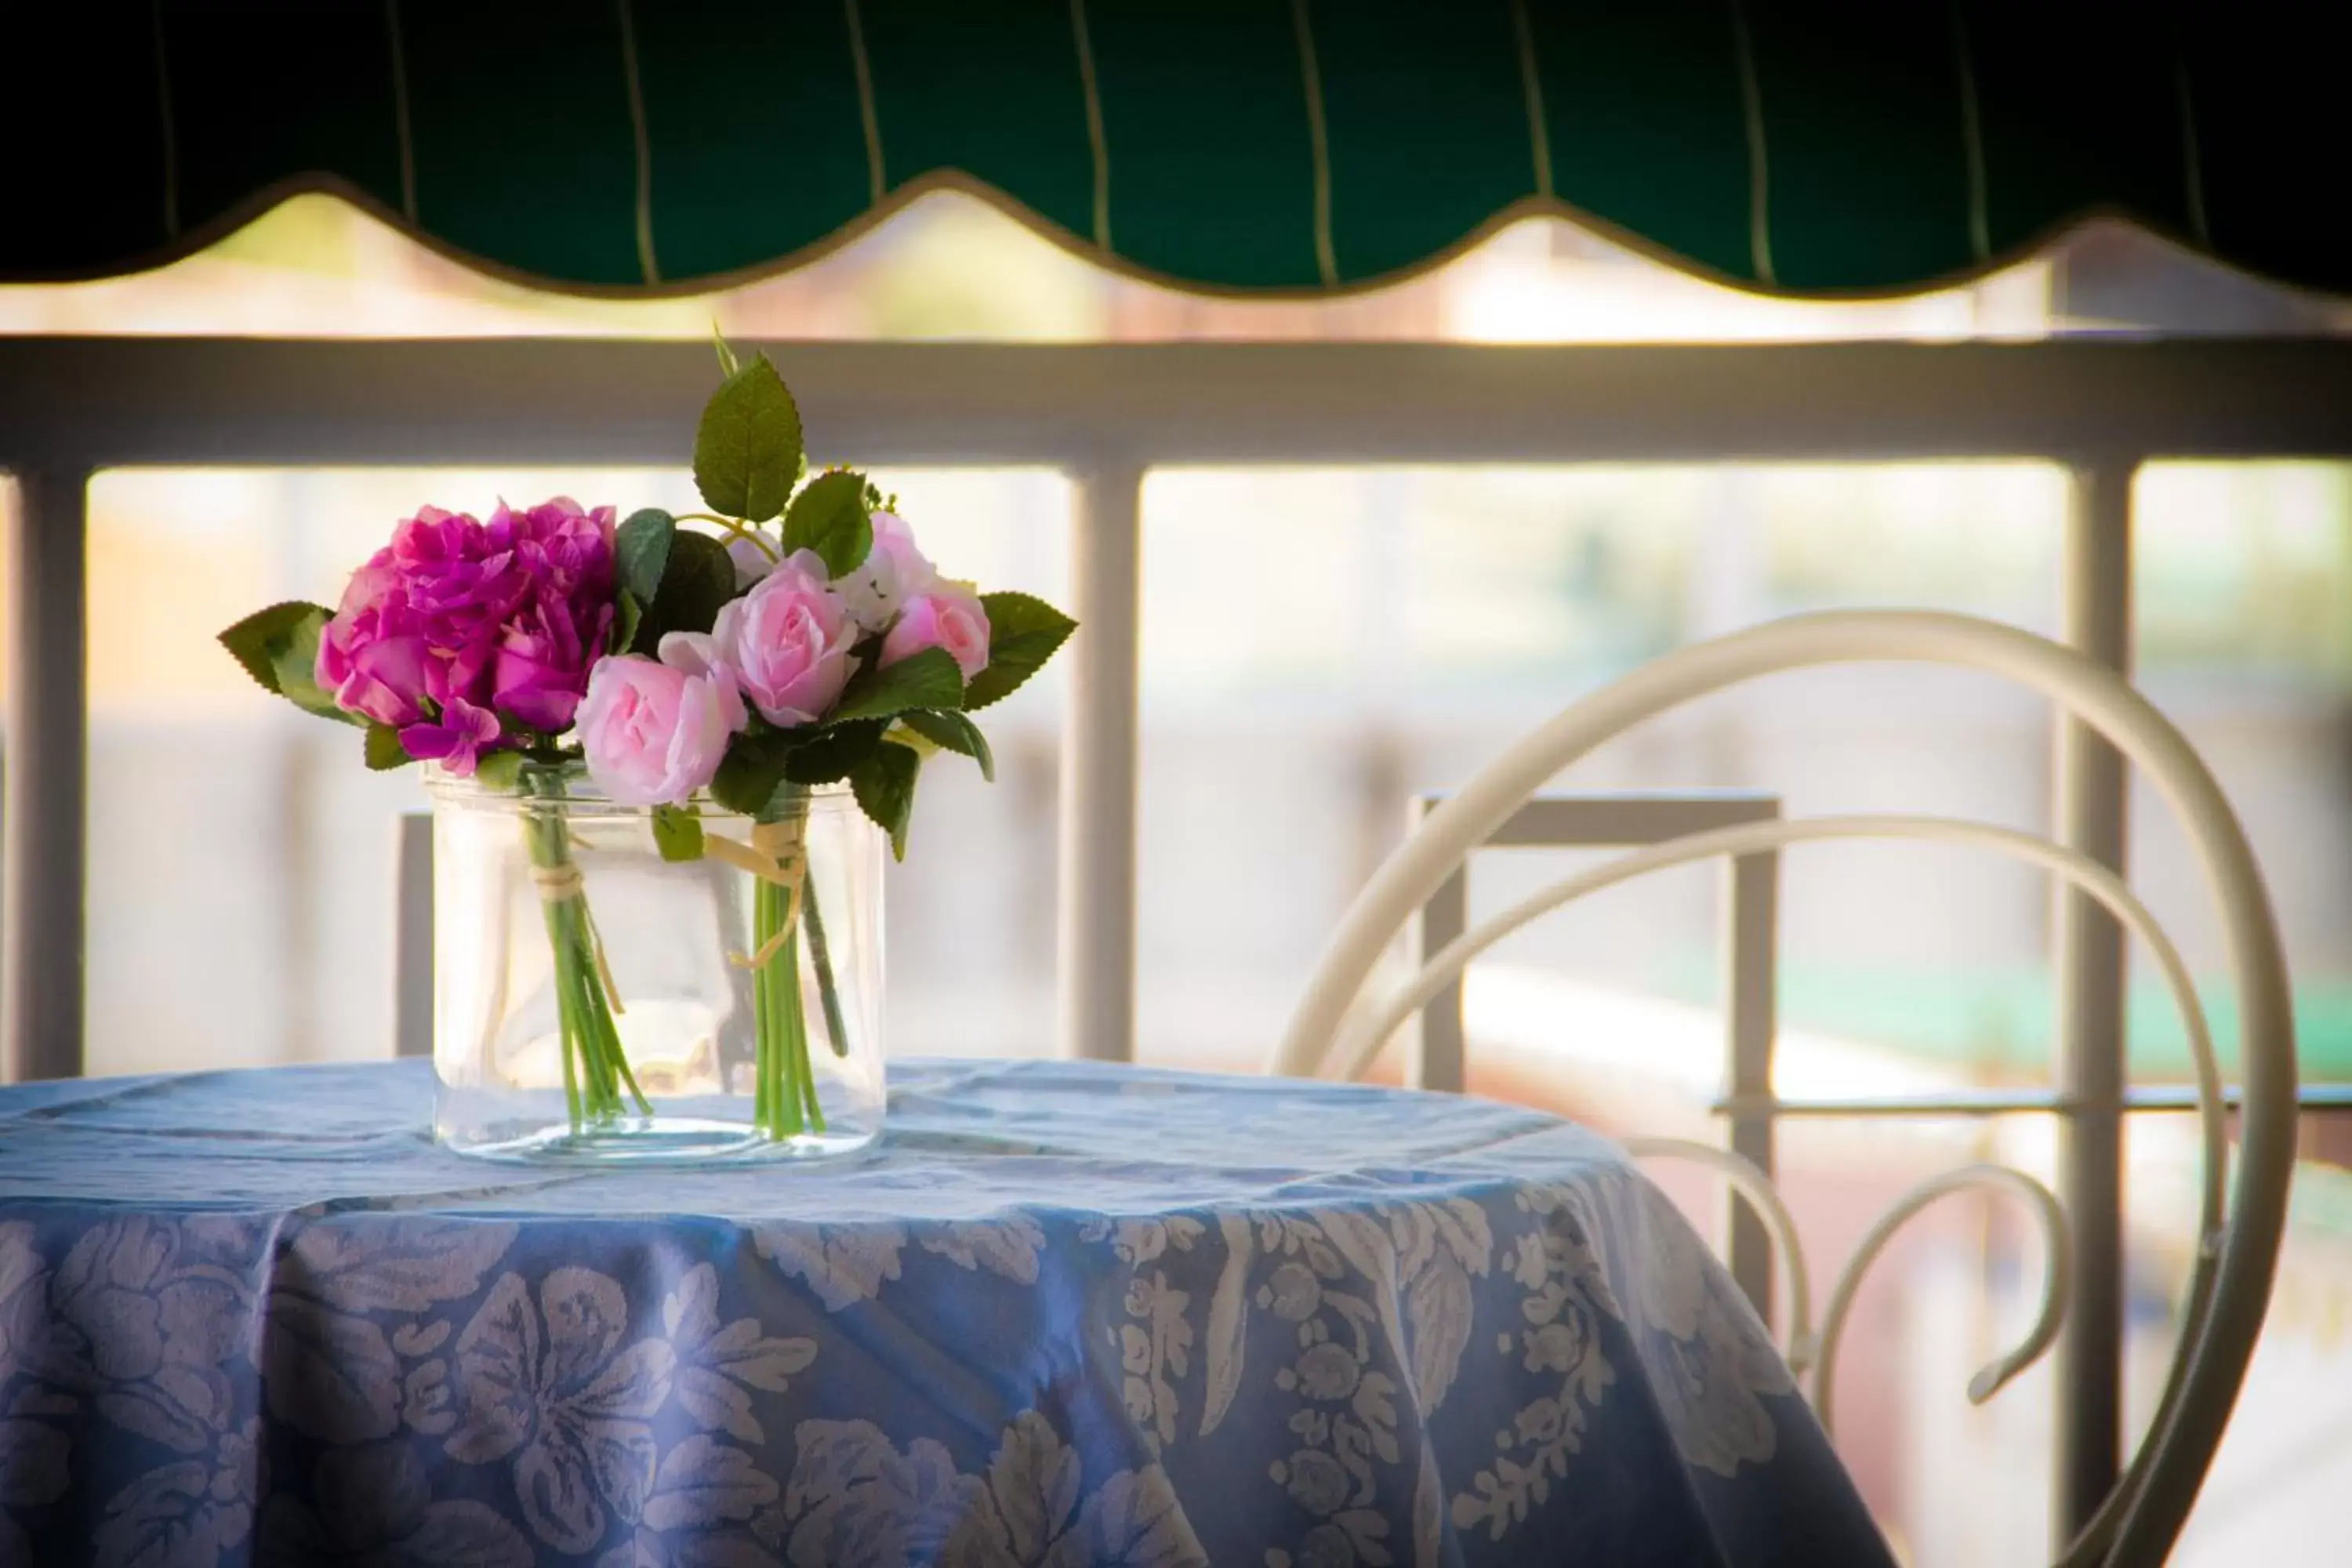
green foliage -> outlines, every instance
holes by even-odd
[[[657,594],[677,528],[673,515],[660,509],[647,508],[635,512],[616,529],[614,542],[616,572],[621,587],[642,604],[650,603]]]
[[[740,367],[737,355],[721,332],[718,322],[714,320],[712,323],[712,340],[723,377],[730,377],[738,374]]]
[[[735,564],[723,545],[709,536],[689,531],[679,531],[673,536],[657,592],[643,610],[631,646],[634,652],[656,652],[661,637],[671,631],[709,632],[719,609],[735,595]]]
[[[824,562],[831,577],[844,576],[864,563],[872,547],[872,531],[867,497],[869,488],[863,475],[845,469],[826,472],[811,480],[791,502],[782,531],[782,551],[787,556],[802,549],[813,550]]]
[[[480,758],[478,763],[475,778],[476,784],[482,788],[507,791],[516,790],[520,781],[526,760],[521,753],[510,751],[500,751]]]
[[[887,728],[888,721],[879,718],[830,724],[790,749],[786,755],[784,776],[789,782],[804,785],[833,784],[847,777],[871,756]]]
[[[220,634],[218,639],[243,668],[266,690],[284,697],[307,711],[348,724],[363,721],[336,707],[331,695],[318,685],[314,672],[320,637],[331,614],[325,606],[303,602],[288,602],[271,605],[242,619]]]
[[[888,834],[895,858],[903,861],[920,758],[912,748],[887,740],[877,746],[872,755],[851,773],[850,780],[856,799],[866,815]]]
[[[759,737],[740,736],[726,753],[709,788],[713,800],[729,811],[757,816],[766,811],[779,785],[783,782],[788,748],[777,743],[774,736]]]
[[[242,619],[219,634],[217,638],[256,682],[271,694],[281,694],[271,647],[290,637],[296,626],[313,614],[324,618],[331,613],[323,606],[299,600],[274,604]]]
[[[362,720],[338,707],[331,694],[317,684],[315,671],[320,641],[328,617],[322,614],[305,617],[295,625],[282,646],[274,646],[272,663],[279,692],[307,712],[342,722],[358,724]]]
[[[704,832],[698,814],[692,805],[660,805],[654,807],[651,816],[652,833],[660,856],[667,862],[685,862],[701,859],[704,853]]]
[[[624,587],[616,595],[614,619],[606,641],[606,653],[628,652],[635,638],[642,619],[643,613],[641,602]]]
[[[1024,594],[1005,592],[984,595],[980,600],[991,625],[989,664],[970,682],[961,706],[969,711],[984,708],[1013,693],[1050,659],[1076,627],[1077,623],[1047,603]]]
[[[832,716],[834,721],[887,718],[917,709],[951,709],[962,705],[965,686],[957,664],[943,648],[925,648],[890,666],[863,668],[847,685]]]
[[[698,427],[693,464],[697,488],[713,511],[756,523],[774,518],[784,509],[803,462],[803,433],[798,409],[775,368],[761,354],[730,373],[706,405]]]
[[[937,746],[974,759],[984,779],[992,783],[995,775],[992,753],[984,735],[971,720],[962,712],[950,710],[913,710],[898,714],[898,722]]]
[[[369,770],[381,772],[400,768],[414,760],[403,746],[396,728],[378,722],[369,722],[364,736],[364,763]]]

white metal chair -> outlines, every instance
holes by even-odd
[[[1667,866],[1832,838],[1913,838],[1979,845],[2044,868],[2098,901],[2147,943],[2183,1013],[2195,1061],[2204,1154],[2197,1259],[2187,1291],[2181,1342],[2146,1438],[2105,1504],[2062,1556],[2063,1565],[2158,1563],[2177,1539],[2228,1421],[2267,1310],[2295,1151],[2296,1081],[2290,996],[2275,920],[2246,837],[2209,770],[2178,730],[2123,679],[2079,653],[2017,628],[1952,614],[1875,610],[1800,616],[1675,650],[1569,707],[1493,761],[1425,820],[1370,879],[1331,938],[1272,1063],[1276,1072],[1352,1077],[1363,1072],[1391,1034],[1458,977],[1468,960],[1535,917],[1584,894]],[[2221,1085],[2202,1007],[2179,952],[2120,878],[2080,853],[2040,837],[1973,822],[1926,816],[1863,816],[1751,822],[1702,831],[1645,847],[1556,884],[1447,942],[1393,994],[1375,1000],[1362,994],[1391,940],[1551,775],[1632,725],[1694,699],[1767,673],[1822,664],[1886,660],[1950,664],[2006,676],[2051,698],[2145,769],[2184,825],[2220,909],[2241,1009],[2243,1085],[2241,1158],[2231,1192]],[[2060,1205],[2040,1184],[2018,1172],[1983,1164],[1945,1173],[1905,1194],[1872,1229],[1833,1286],[1817,1333],[1811,1321],[1809,1283],[1787,1215],[1761,1170],[1729,1152],[1705,1145],[1632,1140],[1632,1153],[1696,1156],[1721,1169],[1756,1206],[1788,1268],[1790,1363],[1814,1372],[1813,1398],[1826,1418],[1839,1338],[1859,1279],[1899,1226],[1946,1193],[1969,1185],[1995,1185],[2024,1197],[2051,1247],[2042,1310],[2023,1342],[1977,1374],[1969,1393],[1981,1400],[2039,1356],[2054,1338],[2066,1297]]]

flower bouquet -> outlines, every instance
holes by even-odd
[[[722,382],[700,417],[693,474],[708,511],[589,510],[566,498],[477,518],[425,507],[352,576],[337,606],[280,603],[237,622],[220,639],[258,683],[309,712],[361,728],[370,769],[425,763],[436,802],[436,1129],[453,1145],[509,1157],[678,1157],[829,1152],[866,1140],[879,1125],[879,844],[903,858],[919,768],[936,752],[957,752],[992,777],[990,746],[970,715],[1016,689],[1058,649],[1076,624],[1041,600],[943,578],[886,498],[857,470],[807,471],[798,406],[764,355],[741,363],[721,340]],[[614,887],[603,912],[634,919],[638,940],[608,942],[591,906],[591,882]],[[543,958],[518,956],[515,929],[543,930]]]

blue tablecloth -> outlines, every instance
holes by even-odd
[[[472,1163],[431,1146],[425,1064],[311,1068],[25,1086],[0,1091],[0,1563],[594,1564],[601,1568],[861,1568],[908,1563],[1339,1568],[1342,1565],[1886,1563],[1887,1552],[1746,1304],[1671,1205],[1607,1142],[1546,1115],[1475,1100],[1081,1065],[934,1063],[893,1068],[890,1131],[874,1153],[828,1168],[576,1173]]]

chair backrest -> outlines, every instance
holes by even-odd
[[[1769,1092],[1776,1005],[1778,855],[1766,851],[1727,858],[1723,885],[1725,1067],[1728,1147],[1765,1178],[1774,1168],[1773,1119],[1749,1107]],[[1706,789],[1542,795],[1527,801],[1482,842],[1481,849],[1621,847],[1667,843],[1715,828],[1778,819],[1782,805],[1769,791]],[[1464,1088],[1466,1047],[1461,980],[1456,973],[1422,1005],[1420,1028],[1410,1039],[1403,1077],[1411,1087],[1457,1091]],[[1748,1188],[1735,1181],[1725,1236],[1725,1259],[1736,1282],[1768,1326],[1773,1321],[1770,1215],[1756,1214]],[[1423,904],[1412,925],[1412,963],[1425,967],[1466,933],[1469,862],[1465,860]],[[1444,802],[1443,795],[1423,795],[1413,800],[1408,833]]]
[[[1980,844],[2043,866],[2102,901],[2150,945],[2188,1013],[2206,1147],[2203,1218],[2179,1350],[2146,1438],[2105,1504],[2064,1554],[2066,1564],[2159,1563],[2178,1536],[2228,1420],[2267,1310],[2295,1153],[2296,1086],[2291,1004],[2276,922],[2243,829],[2203,762],[2172,724],[2116,673],[2042,637],[1973,617],[1929,612],[1876,611],[1803,615],[1675,650],[1570,706],[1491,762],[1391,854],[1341,919],[1271,1064],[1277,1072],[1361,1071],[1384,1037],[1498,936],[1570,899],[1665,865],[1833,837],[1932,837]],[[2223,1108],[2205,1018],[2177,950],[2114,873],[2059,844],[1981,825],[1918,817],[1769,822],[1719,829],[1631,853],[1615,865],[1568,879],[1452,942],[1381,1006],[1361,994],[1391,938],[1475,848],[1557,772],[1632,725],[1692,700],[1770,672],[1831,663],[1887,660],[1948,664],[2006,676],[2043,694],[2098,731],[2145,771],[2183,822],[2220,910],[2240,1007],[2243,1104],[2236,1186],[2225,1197]],[[1821,1349],[1830,1351],[1853,1282],[1897,1224],[1955,1185],[2002,1184],[2030,1194],[2053,1244],[2059,1221],[2054,1199],[2019,1173],[1979,1167],[1948,1174],[1906,1196],[1874,1230],[1834,1291]],[[2053,1268],[2040,1317],[2023,1346],[1980,1374],[1971,1393],[1981,1397],[2049,1342],[2066,1283]]]

